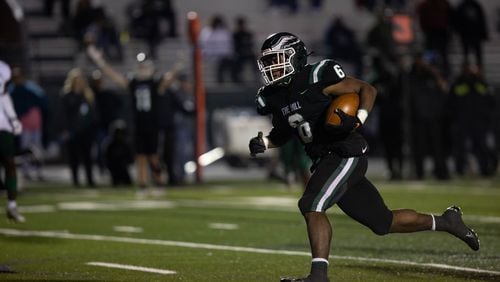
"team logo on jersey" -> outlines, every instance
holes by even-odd
[[[283,116],[287,116],[288,115],[292,112],[298,111],[298,110],[302,108],[299,102],[300,101],[296,101],[282,108],[281,109]]]

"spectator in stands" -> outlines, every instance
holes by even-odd
[[[377,93],[376,106],[379,114],[378,123],[379,134],[384,150],[384,156],[390,175],[390,180],[398,180],[402,179],[403,163],[403,102],[401,82],[401,74],[404,71],[400,69],[400,75],[396,74],[388,68],[383,60],[379,57],[374,57],[372,61],[372,71],[369,75],[368,81],[377,89]]]
[[[458,175],[464,175],[468,165],[467,159],[468,152],[472,152],[476,158],[480,173],[484,176],[492,176],[496,171],[498,161],[495,148],[489,148],[487,135],[493,132],[494,115],[497,108],[495,104],[495,99],[485,80],[480,74],[479,68],[475,65],[467,63],[463,65],[462,71],[450,87],[450,93],[448,102],[452,124],[453,135],[455,168]]]
[[[289,13],[295,14],[298,12],[299,8],[298,1],[296,0],[269,0],[269,5],[271,9],[283,9],[283,8],[287,9]]]
[[[126,185],[132,185],[132,180],[129,171],[129,167],[133,162],[133,151],[127,139],[126,123],[122,120],[115,120],[110,126],[110,136],[105,143],[104,147],[106,166],[111,176],[112,184],[113,186]]]
[[[74,37],[79,41],[77,42],[83,43],[85,35],[90,25],[96,20],[96,16],[102,8],[102,7],[93,4],[91,0],[79,0],[76,6],[76,9],[72,20]]]
[[[123,61],[123,53],[118,31],[116,30],[116,26],[112,19],[108,17],[104,9],[95,10],[95,16],[94,20],[87,28],[84,35],[84,42],[87,44],[95,44],[98,48],[102,49],[105,55],[111,60],[119,62]]]
[[[417,7],[417,13],[421,29],[424,35],[425,41],[425,46],[426,50],[435,51],[440,55],[441,65],[440,69],[446,78],[449,74],[450,70],[449,68],[448,49],[450,38],[452,10],[448,0],[423,0]]]
[[[104,74],[119,86],[131,94],[135,137],[135,156],[137,167],[137,183],[140,189],[139,195],[145,194],[146,190],[148,171],[148,163],[153,173],[155,183],[159,185],[163,184],[162,174],[158,152],[158,140],[159,136],[158,119],[158,96],[166,91],[166,90],[173,82],[180,67],[180,64],[176,65],[171,73],[166,73],[159,79],[155,78],[155,67],[153,62],[146,57],[144,53],[137,54],[137,63],[134,74],[130,79],[115,70],[104,60],[102,52],[90,45],[87,50],[88,55]]]
[[[327,48],[327,57],[338,59],[342,63],[344,62],[353,64],[355,68],[355,73],[356,77],[362,77],[363,71],[362,54],[354,32],[349,27],[348,28],[340,17],[335,17],[326,31],[324,41]]]
[[[209,25],[202,28],[199,39],[203,54],[207,60],[215,62],[216,68],[217,81],[220,83],[225,82],[225,77],[232,78],[233,64],[233,38],[231,32],[228,28],[224,19],[221,15],[216,15],[211,18]]]
[[[234,69],[232,73],[234,82],[242,82],[241,75],[243,68],[244,70],[245,65],[249,65],[252,71],[253,76],[256,81],[258,76],[258,72],[255,67],[256,55],[255,57],[254,35],[252,31],[248,29],[246,19],[243,17],[238,17],[236,20],[236,29],[233,34],[234,54]]]
[[[181,74],[160,98],[159,102],[162,109],[159,116],[160,121],[163,133],[163,159],[166,165],[168,173],[168,184],[172,186],[177,186],[185,183],[185,174],[184,165],[194,158],[194,146],[193,142],[194,136],[194,122],[193,118],[195,109],[192,85],[186,74]]]
[[[23,70],[16,66],[13,70],[13,82],[8,86],[8,91],[11,95],[16,112],[23,126],[23,131],[20,136],[20,150],[32,153],[23,155],[22,171],[23,175],[26,179],[34,179],[43,180],[42,172],[43,148],[43,129],[47,127],[44,121],[47,121],[48,103],[44,90],[34,82],[26,79]]]
[[[18,119],[8,92],[6,92],[5,86],[11,78],[11,71],[9,66],[4,62],[0,60],[0,164],[3,168],[5,177],[4,175],[3,182],[0,177],[0,189],[4,189],[7,190],[7,199],[6,214],[7,218],[17,222],[24,222],[25,218],[18,212],[16,199],[17,197],[17,175],[14,157],[16,148],[15,147],[14,135],[19,135],[22,131],[22,127],[21,123]]]
[[[76,68],[69,72],[64,83],[62,94],[63,115],[61,118],[64,124],[63,138],[66,142],[68,150],[68,158],[72,176],[73,186],[80,187],[79,174],[79,165],[83,163],[88,187],[96,187],[93,176],[91,150],[93,145],[96,123],[95,98],[94,93],[88,84],[84,74],[80,69]]]
[[[370,48],[369,52],[378,56],[388,65],[393,68],[397,65],[398,57],[396,46],[392,33],[393,33],[392,26],[392,18],[393,12],[389,9],[385,9],[377,13],[377,20],[373,26],[369,29],[366,40],[366,45]]]
[[[475,0],[462,0],[462,2],[457,6],[452,15],[453,26],[459,35],[461,41],[463,53],[463,64],[468,64],[469,60],[468,56],[471,50],[475,56],[476,63],[479,67],[483,67],[482,50],[482,42],[488,39],[488,33],[486,16],[480,3]]]
[[[69,0],[62,0],[58,1],[60,2],[61,15],[63,19],[63,22],[67,22],[70,18],[70,11],[71,1]],[[44,0],[44,12],[46,16],[51,17],[53,16],[53,9],[55,0]]]
[[[127,8],[127,14],[129,18],[129,29],[132,36],[136,38],[142,38],[147,42],[149,49],[149,53],[152,58],[156,58],[156,49],[158,45],[163,39],[165,35],[162,31],[162,20],[166,20],[168,24],[168,28],[167,36],[172,37],[177,37],[176,13],[170,0],[135,0]]]
[[[449,172],[446,164],[445,153],[444,134],[445,130],[444,123],[444,104],[446,96],[446,82],[435,65],[436,54],[432,53],[424,54],[420,53],[415,56],[413,65],[409,75],[409,92],[410,114],[413,158],[416,178],[420,180],[424,178],[424,161],[428,153],[432,157],[434,168],[434,174],[436,178],[442,180],[449,179]]]

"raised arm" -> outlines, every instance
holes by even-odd
[[[163,95],[168,88],[174,82],[182,68],[183,68],[183,64],[181,63],[176,63],[171,71],[166,72],[163,76],[158,86],[158,94]]]
[[[93,45],[87,46],[87,54],[92,60],[101,70],[101,71],[115,83],[123,89],[127,89],[129,84],[129,80],[122,74],[113,69],[104,59],[101,51],[100,51]]]

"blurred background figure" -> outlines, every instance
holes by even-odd
[[[304,190],[311,175],[310,170],[311,162],[299,140],[293,138],[280,148],[280,157],[281,163],[283,167],[285,183],[289,186],[296,181],[300,182]]]
[[[126,90],[131,97],[135,151],[135,156],[137,172],[137,184],[139,187],[139,196],[145,193],[148,181],[148,167],[151,171],[155,185],[160,186],[164,184],[161,166],[158,151],[159,140],[158,107],[158,99],[175,80],[177,73],[180,69],[180,64],[176,65],[171,73],[165,73],[160,79],[156,78],[156,69],[154,63],[143,53],[138,54],[133,76],[130,79],[110,66],[103,57],[103,53],[94,46],[90,45],[87,50],[88,55],[107,77],[124,90]]]
[[[127,8],[127,15],[129,19],[129,29],[132,37],[144,39],[149,48],[148,52],[152,58],[156,58],[158,44],[162,41],[165,36],[172,37],[177,37],[178,35],[176,20],[176,13],[170,0],[134,0]],[[162,28],[163,19],[167,21],[168,27],[168,31],[164,32]]]
[[[236,28],[233,33],[234,54],[233,71],[232,73],[234,82],[238,83],[242,82],[241,76],[244,69],[246,67],[250,69],[253,76],[254,81],[258,81],[260,79],[257,68],[255,66],[256,57],[254,52],[255,48],[254,41],[254,35],[252,31],[247,27],[247,19],[241,16],[236,19]]]
[[[354,67],[356,77],[362,77],[363,73],[363,62],[362,64],[363,55],[361,51],[360,46],[353,31],[348,27],[340,17],[335,17],[326,31],[324,40],[327,50],[327,57],[333,59],[337,60],[342,63],[351,63]]]
[[[449,0],[424,0],[418,5],[416,10],[420,26],[424,36],[426,50],[438,52],[441,62],[439,67],[444,76],[448,77],[450,73],[450,68],[448,56],[449,48],[449,44],[451,36],[451,26],[452,8],[448,1]]]
[[[97,5],[90,0],[79,0],[76,5],[76,9],[72,18],[72,32],[75,39],[79,42],[81,46],[83,46],[85,35],[88,29],[95,21],[99,13],[103,13],[100,10],[103,8],[101,6]]]
[[[404,134],[403,127],[403,91],[401,88],[401,77],[388,69],[381,57],[377,56],[372,59],[371,72],[368,77],[368,81],[377,89],[376,110],[378,114],[378,124],[379,134],[384,151],[384,157],[389,173],[389,180],[398,180],[402,179],[403,165],[403,138]],[[403,73],[402,68],[399,73]]]
[[[203,54],[206,60],[215,64],[215,69],[217,82],[222,83],[234,78],[232,74],[233,68],[233,38],[231,32],[227,26],[223,16],[219,15],[216,15],[211,18],[209,25],[202,28],[199,39]]]
[[[391,19],[393,15],[392,10],[388,9],[384,9],[376,13],[376,20],[374,24],[370,27],[367,33],[365,42],[367,49],[368,47],[367,53],[374,54],[372,55],[379,56],[384,62],[388,68],[393,68],[397,65],[398,57],[396,46],[396,43],[393,37],[393,28]]]
[[[91,75],[91,80],[90,85],[95,95],[95,104],[98,121],[96,132],[96,139],[97,151],[96,162],[102,174],[105,169],[104,143],[110,133],[109,130],[114,121],[121,118],[123,114],[124,102],[117,96],[119,95],[114,89],[104,86],[104,81],[102,72],[99,70],[94,70]]]
[[[192,94],[193,87],[186,74],[180,74],[174,82],[159,99],[159,103],[161,108],[159,118],[162,130],[163,150],[162,158],[167,167],[168,177],[168,185],[173,186],[177,186],[185,184],[186,178],[185,168],[184,167],[187,162],[194,159],[193,143],[194,137],[194,115],[195,109],[194,98]]]
[[[18,119],[9,95],[6,91],[5,87],[7,82],[11,79],[11,68],[4,62],[0,60],[0,163],[4,170],[4,179],[0,178],[0,189],[7,190],[7,197],[6,214],[7,218],[16,222],[25,222],[25,218],[19,213],[16,200],[17,196],[17,173],[14,158],[16,150],[14,135],[19,135],[22,131],[22,127],[21,123]]]
[[[94,93],[88,84],[84,74],[80,69],[76,68],[69,71],[65,81],[62,92],[62,99],[63,113],[62,117],[64,124],[63,139],[65,140],[68,151],[68,160],[71,171],[73,184],[76,188],[80,186],[79,171],[80,164],[83,164],[88,187],[95,187],[91,150],[94,142],[95,130],[97,124],[97,120],[95,106],[95,97]]]
[[[114,21],[109,17],[104,8],[94,10],[94,18],[92,22],[88,25],[84,32],[84,36],[83,40],[85,45],[90,44],[95,44],[98,48],[103,50],[104,54],[112,61],[121,62],[123,59],[123,52],[121,43],[119,33],[116,28]]]
[[[433,162],[433,173],[436,178],[440,180],[444,180],[449,179],[449,172],[446,163],[445,141],[446,135],[446,128],[444,123],[445,115],[446,82],[439,71],[434,65],[436,62],[436,54],[429,52],[415,55],[413,66],[409,74],[409,94],[411,133],[413,144],[412,143],[413,160],[415,176],[418,180],[424,179],[425,173],[424,161],[429,154]]]
[[[475,0],[462,0],[454,10],[452,20],[453,26],[460,38],[462,46],[463,56],[463,64],[469,63],[469,54],[471,51],[475,58],[475,62],[481,69],[483,65],[483,58],[482,42],[488,39],[488,29],[486,24],[487,20],[486,16],[480,3]]]
[[[7,89],[12,98],[16,112],[23,126],[23,131],[20,136],[20,150],[26,153],[23,154],[22,169],[23,177],[30,180],[31,179],[43,180],[42,167],[44,152],[44,136],[47,128],[48,106],[47,98],[44,91],[39,85],[32,81],[26,79],[24,72],[20,67],[13,67],[12,82]]]
[[[59,2],[60,6],[60,13],[65,23],[66,22],[68,21],[70,17],[70,13],[71,1],[69,0],[62,0],[58,1],[52,0],[44,0],[44,6],[43,4],[45,14],[48,18],[53,16],[54,6],[54,2]]]
[[[469,152],[474,155],[478,165],[479,171],[482,176],[491,176],[495,174],[498,164],[498,160],[494,146],[495,142],[488,142],[489,138],[493,137],[493,131],[494,115],[497,108],[495,99],[487,83],[481,75],[477,65],[465,63],[462,68],[462,73],[455,79],[451,86],[448,104],[452,123],[453,141],[454,145],[453,150],[455,169],[458,175],[463,176],[470,167],[467,156]]]
[[[133,150],[127,139],[127,134],[126,123],[122,120],[115,120],[110,126],[110,135],[107,139],[104,145],[105,159],[106,166],[111,176],[111,184],[114,186],[128,186],[132,184],[132,180],[129,171],[129,167],[133,162]]]

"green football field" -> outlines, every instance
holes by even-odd
[[[310,256],[304,222],[295,205],[301,193],[298,186],[289,189],[276,182],[246,181],[223,181],[170,189],[163,195],[156,193],[139,198],[132,188],[76,189],[60,185],[27,187],[18,199],[27,222],[23,224],[14,224],[0,218],[0,265],[8,266],[15,273],[0,273],[0,280],[79,281],[278,281],[281,276],[303,276],[309,272]],[[439,214],[448,206],[456,204],[462,207],[465,221],[477,231],[481,240],[481,251],[473,252],[462,242],[448,234],[432,232],[378,236],[345,215],[336,206],[328,211],[333,227],[333,239],[329,275],[332,281],[500,281],[500,186],[498,181],[455,181],[450,182],[400,183],[375,182],[390,208],[413,208],[423,212]]]

